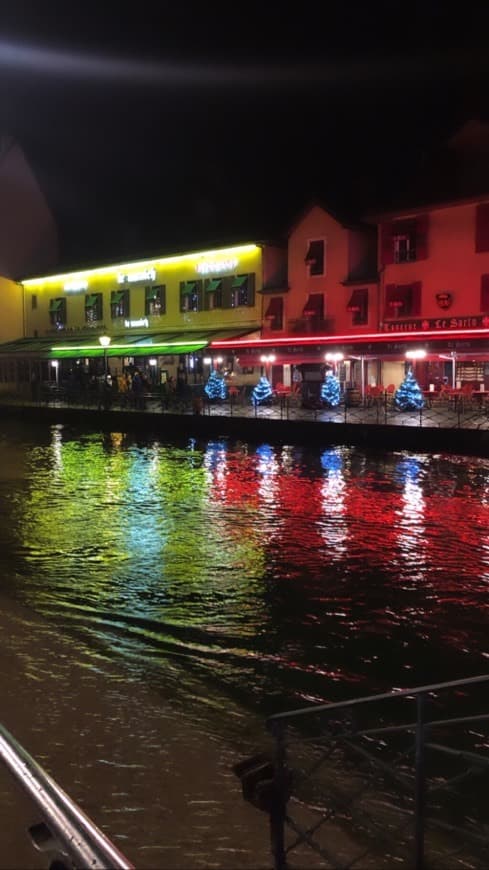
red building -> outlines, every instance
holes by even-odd
[[[273,382],[291,383],[294,365],[301,369],[306,397],[323,378],[326,353],[333,356],[342,383],[363,393],[370,385],[400,385],[405,373],[408,352],[416,351],[420,358],[414,363],[418,380],[427,389],[444,381],[454,386],[459,382],[489,386],[489,197],[476,197],[369,217],[361,224],[346,223],[316,204],[307,210],[292,227],[288,239],[288,276],[283,288],[266,293],[261,338],[234,346],[241,366],[258,366],[266,355]],[[214,347],[224,349],[225,343],[217,343]]]

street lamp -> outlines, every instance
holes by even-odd
[[[270,366],[276,361],[276,357],[273,353],[268,355],[261,355],[260,360],[264,365],[265,371],[265,375],[269,381],[270,380],[269,373]]]
[[[107,349],[111,342],[110,336],[103,335],[99,337],[99,342],[103,349],[104,353],[104,381],[107,382]]]
[[[342,361],[344,359],[344,355],[340,352],[327,352],[325,355],[325,361],[330,362],[332,365],[334,374],[336,375],[336,370],[338,362]]]

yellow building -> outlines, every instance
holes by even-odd
[[[205,348],[215,338],[231,338],[259,331],[262,321],[264,300],[263,289],[283,278],[286,254],[280,246],[250,243],[212,250],[158,257],[142,261],[117,264],[24,280],[19,288],[20,320],[17,329],[3,338],[16,339],[0,347],[0,372],[12,383],[12,361],[21,364],[22,374],[16,369],[14,382],[19,384],[26,380],[24,368],[41,380],[59,382],[76,368],[98,376],[107,367],[112,375],[136,366],[147,373],[153,383],[176,374],[178,368],[195,381],[201,376]]]

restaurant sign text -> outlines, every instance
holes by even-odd
[[[399,332],[462,329],[489,327],[489,316],[483,315],[475,315],[473,316],[451,317],[442,318],[407,320],[401,320],[393,322],[387,322],[383,324],[383,332]]]

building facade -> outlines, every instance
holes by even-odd
[[[16,369],[16,382],[20,385],[33,375],[41,380],[61,382],[75,372],[96,377],[107,364],[112,375],[136,367],[143,370],[154,384],[163,378],[175,377],[177,370],[196,382],[203,374],[203,352],[213,337],[228,337],[259,332],[263,314],[261,289],[272,285],[284,271],[285,253],[279,246],[252,243],[209,251],[182,254],[23,280],[20,307],[21,321],[10,335],[11,341],[0,348],[1,383],[12,385],[11,372]]]
[[[288,282],[283,294],[271,296],[259,340],[244,338],[235,349],[241,359],[258,365],[262,357],[273,357],[272,378],[289,384],[294,364],[300,368],[302,381],[322,379],[325,365],[333,364],[345,388],[364,394],[371,386],[400,386],[408,365],[413,365],[423,389],[435,389],[445,382],[453,386],[472,382],[475,389],[489,386],[489,199],[479,197],[426,208],[371,217],[358,226],[344,224],[320,207],[310,208],[290,232],[288,251]],[[218,340],[211,345],[216,352],[229,351],[232,343]]]

